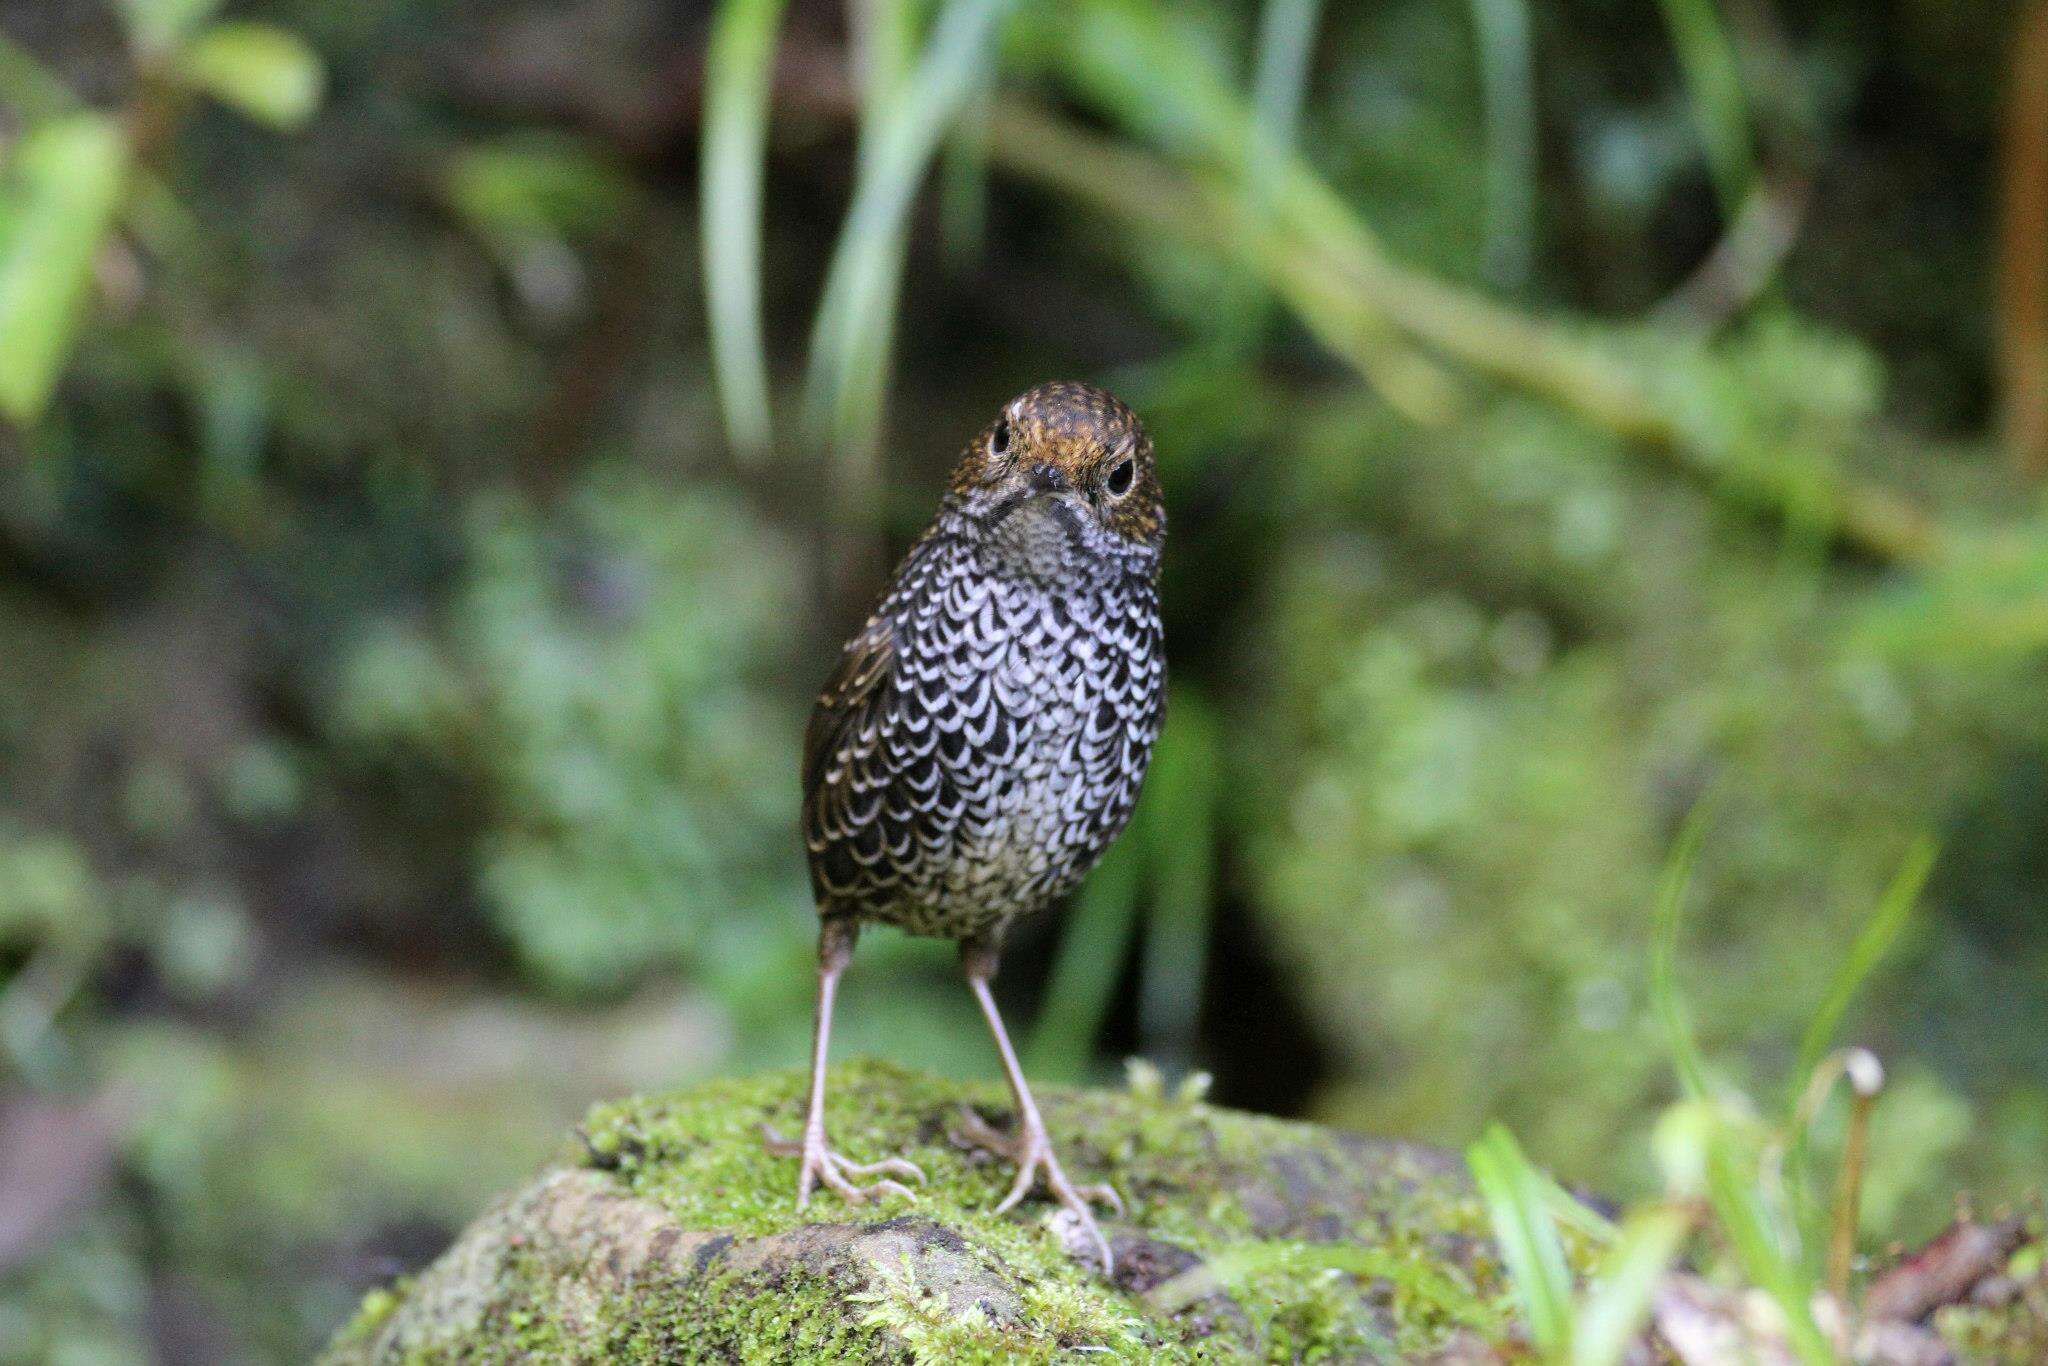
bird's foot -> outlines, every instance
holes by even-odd
[[[957,1137],[966,1144],[1006,1157],[1017,1165],[1017,1176],[1008,1193],[995,1209],[996,1214],[1006,1213],[1031,1192],[1041,1175],[1051,1196],[1071,1215],[1082,1234],[1097,1254],[1105,1275],[1110,1274],[1113,1264],[1108,1244],[1094,1215],[1091,1202],[1100,1202],[1122,1216],[1125,1208],[1120,1195],[1108,1184],[1077,1184],[1071,1181],[1058,1161],[1045,1128],[1035,1115],[1027,1114],[1016,1137],[1008,1136],[995,1129],[971,1107],[963,1107]]]
[[[762,1124],[764,1147],[773,1155],[802,1158],[798,1186],[797,1209],[805,1208],[814,1189],[820,1183],[855,1205],[874,1197],[893,1196],[915,1201],[915,1193],[894,1176],[921,1184],[926,1180],[923,1171],[908,1160],[896,1156],[869,1163],[856,1163],[827,1148],[822,1130],[807,1126],[802,1140],[786,1139],[770,1126]],[[868,1185],[856,1184],[853,1178],[882,1177]]]

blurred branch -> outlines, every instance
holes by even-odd
[[[1367,371],[1359,346],[1384,326],[1497,380],[1555,401],[1584,419],[1627,439],[1709,486],[1780,518],[1806,511],[1815,492],[1783,482],[1767,463],[1731,470],[1725,453],[1699,444],[1678,413],[1636,383],[1620,366],[1565,331],[1392,262],[1319,180],[1301,168],[1291,177],[1285,226],[1246,221],[1238,196],[1129,146],[1100,137],[1035,107],[1013,103],[1000,107],[992,128],[991,155],[1002,167],[1124,219],[1232,257],[1263,277],[1340,356]],[[1882,561],[1919,564],[1938,553],[1939,529],[1922,509],[1886,489],[1844,480],[1825,492],[1823,510],[1839,542]]]
[[[2019,17],[2009,85],[2001,179],[2000,267],[1998,291],[1999,361],[2002,374],[2001,417],[2010,458],[2021,474],[2048,479],[2048,0],[2030,0]]]
[[[1804,176],[1778,181],[1760,180],[1751,191],[1730,226],[1696,270],[1656,308],[1655,321],[1677,327],[1707,332],[1740,314],[1768,288],[1798,236],[1810,197],[1810,182]]]

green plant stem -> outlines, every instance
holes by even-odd
[[[1724,213],[1731,221],[1739,212],[1755,179],[1755,161],[1745,97],[1734,48],[1713,0],[1660,0],[1712,177]]]
[[[1860,1088],[1853,1090],[1846,1145],[1837,1181],[1834,1218],[1829,1243],[1827,1282],[1830,1292],[1838,1302],[1846,1302],[1856,1232],[1859,1219],[1861,1188],[1866,1165],[1869,1119],[1877,1096]]]
[[[1486,190],[1487,194],[1486,262],[1489,275],[1502,286],[1516,287],[1526,283],[1533,253],[1537,191],[1536,160],[1537,135],[1529,0],[1469,0],[1477,39],[1487,138]]]

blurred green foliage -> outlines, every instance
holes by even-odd
[[[1005,981],[1040,1071],[1087,1077],[1129,1050],[1216,1074],[1217,1094],[1461,1146],[1503,1120],[1538,1166],[1619,1197],[1674,1190],[1658,1123],[1678,1094],[1649,973],[1656,889],[1686,812],[1714,792],[1674,962],[1718,1106],[1801,1086],[1802,1038],[1909,851],[1930,833],[1942,849],[1925,894],[1842,1024],[1888,1062],[1861,1205],[1865,1246],[1929,1232],[1961,1188],[1995,1203],[2036,1183],[2047,1142],[2048,513],[1990,449],[1984,270],[2003,5],[1761,4],[1414,0],[1365,7],[1213,0],[720,5],[717,25],[652,3],[13,0],[0,18],[0,1149],[58,1156],[0,1191],[0,1359],[301,1358],[366,1286],[418,1263],[597,1094],[800,1057],[809,1026],[811,918],[795,830],[794,754],[809,696],[967,434],[1024,385],[1063,373],[1111,382],[1152,425],[1169,480],[1172,709],[1134,829],[1055,926],[1022,932]],[[839,1044],[960,1071],[993,1065],[944,947],[873,934],[848,981]],[[1796,230],[1729,291],[1694,274],[1763,202],[1798,182]],[[1597,1342],[1638,1308],[1617,1296],[1559,1311]],[[1616,1267],[1661,1265],[1674,1234],[1650,1216]],[[1838,1100],[1812,1118],[1824,1170],[1847,1125]]]
[[[444,640],[401,622],[375,630],[340,663],[332,705],[338,742],[400,771],[418,763],[439,766],[480,803],[476,883],[494,922],[537,982],[572,994],[614,992],[656,970],[681,968],[713,980],[734,961],[718,948],[758,933],[785,938],[806,888],[788,853],[794,826],[787,777],[796,767],[796,739],[770,689],[787,665],[795,598],[789,540],[728,496],[664,491],[624,478],[579,497],[545,521],[515,501],[479,497],[465,511],[465,570],[444,607]]]

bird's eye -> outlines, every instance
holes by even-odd
[[[1110,470],[1106,478],[1104,487],[1112,498],[1121,498],[1129,492],[1134,482],[1135,473],[1133,461],[1126,457]]]
[[[1006,417],[998,421],[989,439],[989,449],[992,455],[999,457],[1006,455],[1009,449],[1011,436],[1010,423]]]

